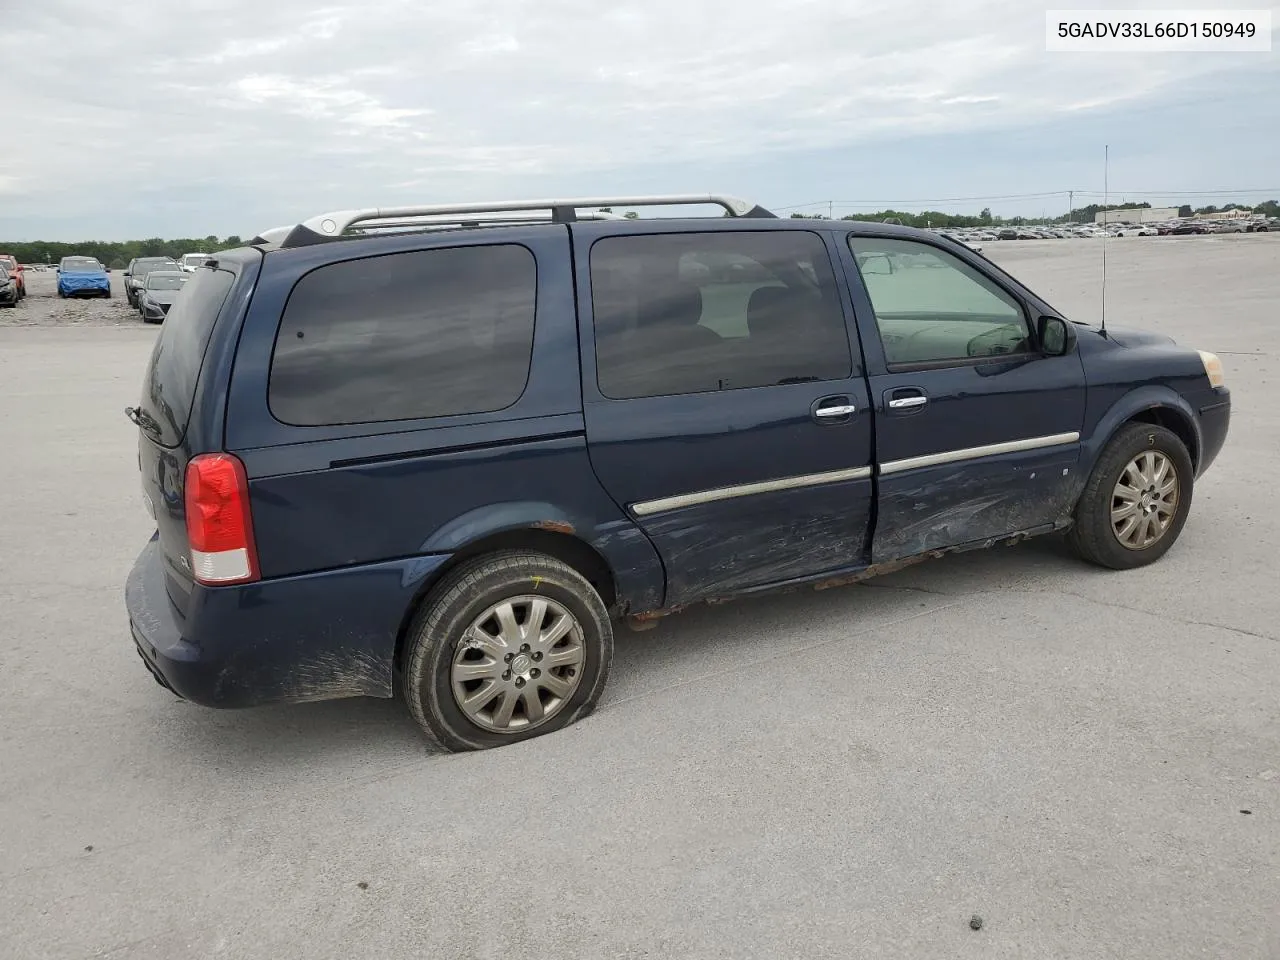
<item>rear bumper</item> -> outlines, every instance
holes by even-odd
[[[155,536],[141,552],[127,580],[125,596],[133,641],[145,664],[160,684],[183,698],[204,706],[229,708],[363,696],[390,697],[393,692],[393,664],[398,633],[423,584],[445,563],[448,555],[436,555],[230,587],[193,587],[183,614],[169,597],[163,558]]]

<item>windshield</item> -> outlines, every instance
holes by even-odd
[[[156,260],[149,260],[136,262],[132,271],[134,275],[144,275],[154,270],[174,270],[178,269],[178,265],[175,261],[167,259],[160,259]]]
[[[145,286],[147,290],[176,290],[181,288],[188,278],[187,274],[168,271],[153,271],[147,277]]]
[[[7,265],[2,261],[0,261],[0,284],[9,281],[9,270]]]
[[[75,273],[90,272],[102,272],[104,268],[101,263],[94,259],[88,258],[69,258],[62,261],[61,268],[63,272]]]

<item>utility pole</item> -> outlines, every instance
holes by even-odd
[[[1074,192],[1072,189],[1069,193],[1069,222],[1074,223]]]
[[[829,210],[829,214],[828,219],[834,219],[833,214],[833,201],[829,199],[828,204]]]

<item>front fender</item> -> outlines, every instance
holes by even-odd
[[[1195,412],[1182,395],[1167,386],[1145,385],[1123,395],[1106,410],[1082,445],[1082,459],[1086,473],[1091,472],[1103,449],[1121,426],[1141,413],[1155,409],[1173,412],[1185,423],[1193,439],[1192,448],[1189,452],[1198,473],[1203,442],[1198,418]]]

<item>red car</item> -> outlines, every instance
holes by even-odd
[[[26,292],[24,272],[24,268],[13,255],[0,253],[0,264],[7,265],[10,276],[16,280],[17,294],[17,299],[21,300],[26,296]]]

